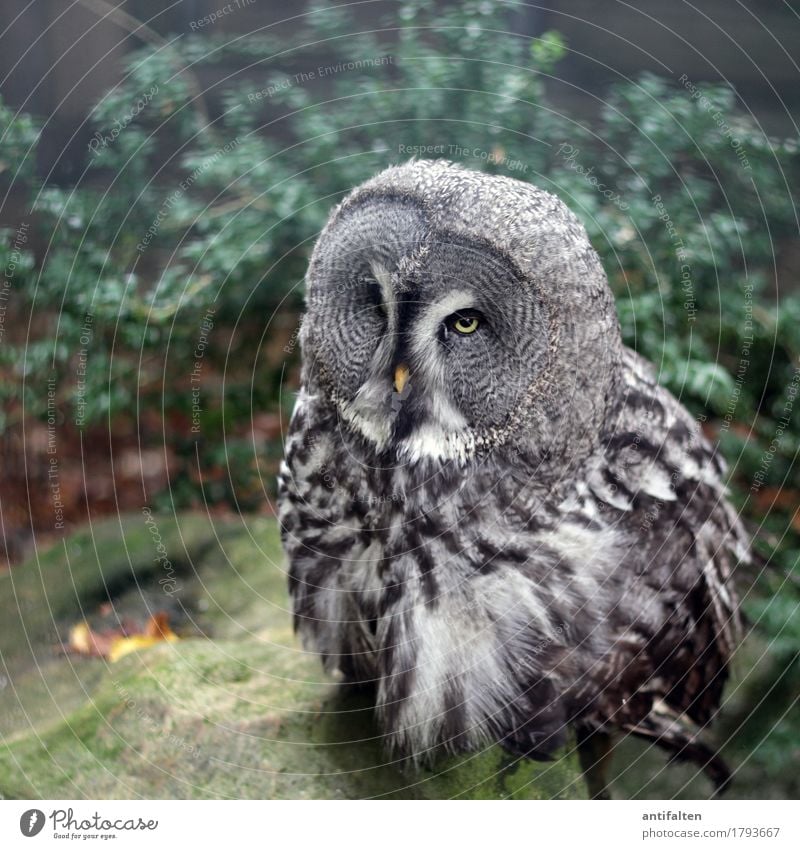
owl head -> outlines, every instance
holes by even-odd
[[[332,214],[315,247],[307,274],[307,309],[301,334],[306,388],[329,403],[344,430],[379,455],[388,453],[398,462],[441,461],[466,462],[489,451],[516,450],[532,458],[578,457],[594,447],[608,413],[620,370],[621,340],[613,301],[603,270],[580,222],[557,197],[521,181],[473,172],[444,161],[415,161],[387,169],[354,190]]]

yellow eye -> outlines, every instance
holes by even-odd
[[[476,316],[472,315],[470,316],[459,316],[453,321],[452,326],[455,331],[463,335],[468,335],[476,331],[479,325],[479,320]]]

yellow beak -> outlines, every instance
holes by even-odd
[[[404,364],[401,364],[396,367],[394,377],[394,388],[398,393],[402,393],[405,386],[408,380],[409,374],[409,370],[408,366]]]

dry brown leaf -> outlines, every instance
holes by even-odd
[[[167,614],[163,611],[153,614],[147,622],[143,631],[138,633],[127,633],[120,629],[115,629],[99,632],[94,631],[85,621],[74,625],[70,631],[67,650],[84,656],[103,657],[115,662],[131,652],[162,642],[173,642],[179,639],[169,626]]]

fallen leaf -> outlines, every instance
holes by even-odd
[[[115,662],[126,655],[143,648],[149,647],[160,642],[174,642],[179,638],[170,630],[167,634],[156,636],[148,635],[144,634],[127,637],[117,638],[111,646],[108,657],[111,662]]]
[[[176,636],[169,627],[168,617],[167,613],[163,611],[159,611],[151,615],[147,623],[144,633],[148,636],[166,640],[173,640],[178,638]]]
[[[106,658],[114,662],[136,650],[154,645],[160,642],[173,642],[179,639],[169,626],[167,614],[163,611],[153,614],[147,622],[143,631],[139,633],[126,632],[120,629],[114,629],[101,632],[93,631],[86,621],[74,625],[70,631],[67,650],[82,655]]]
[[[118,636],[113,632],[103,632],[99,633],[92,630],[86,622],[82,622],[72,627],[70,631],[68,646],[69,650],[79,654],[97,657],[107,657],[111,649],[112,643]]]

